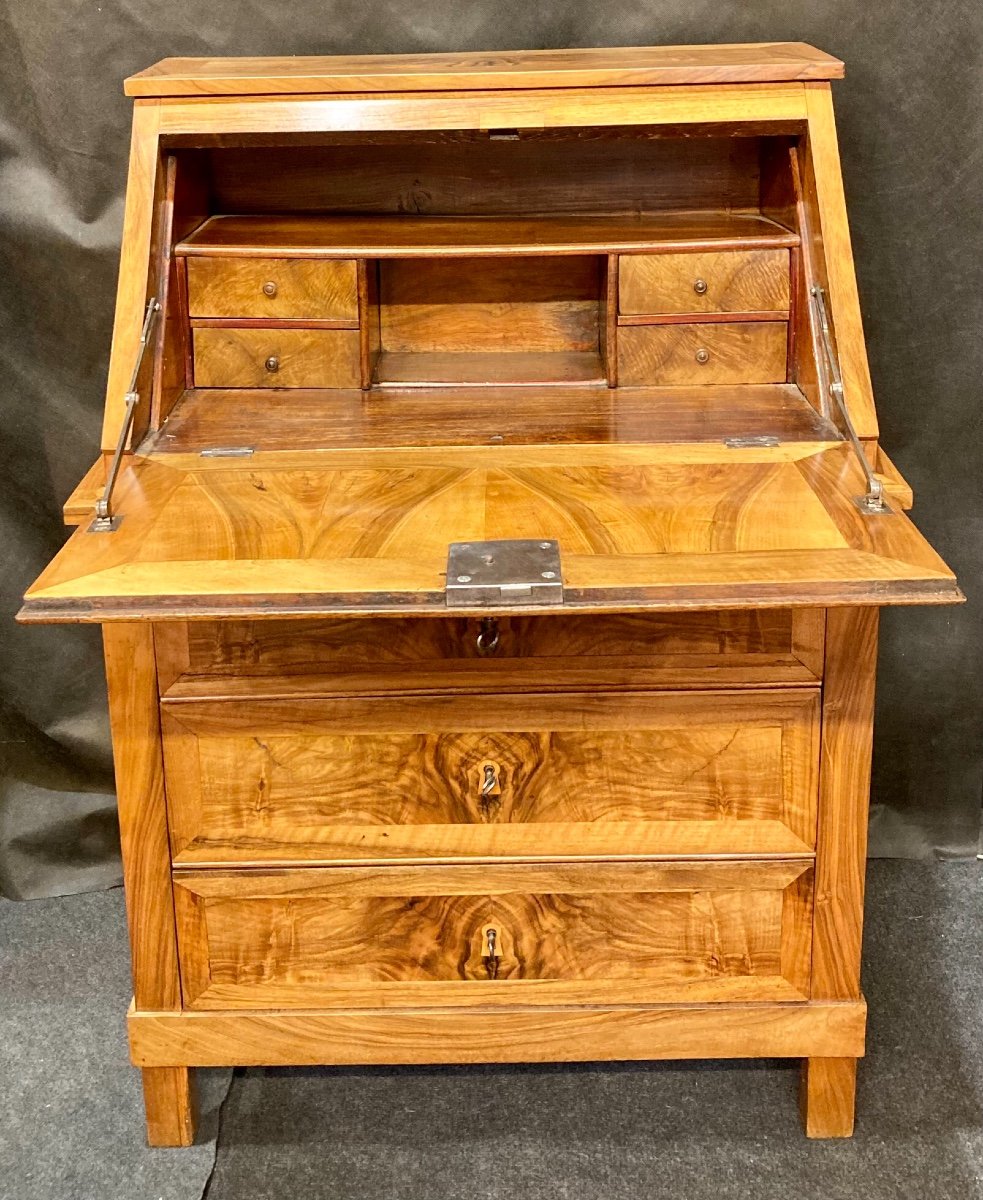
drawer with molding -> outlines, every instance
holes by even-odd
[[[274,258],[224,258],[190,257],[186,259],[189,315],[193,318],[232,318],[318,320],[357,322],[358,316],[356,260],[321,260]]]
[[[360,336],[357,329],[315,329],[268,327],[200,327],[193,328],[193,365],[195,386],[201,388],[360,388]]]
[[[629,863],[305,869],[275,872],[177,872],[174,887],[183,1004],[192,1009],[374,1008],[441,1005],[460,1006],[735,1001],[805,1001],[809,987],[813,869],[808,859],[770,862],[696,863]]]
[[[617,341],[619,383],[625,386],[660,386],[756,384],[785,382],[787,373],[787,323],[783,320],[711,323],[630,325],[619,327]]]
[[[815,843],[819,722],[819,689],[744,690],[740,692],[449,696],[317,700],[164,702],[160,713],[172,858],[176,865],[213,867],[262,864],[543,860],[811,855]]]
[[[764,610],[684,613],[443,618],[241,620],[159,623],[155,633],[161,694],[179,699],[404,692],[524,690],[557,691],[587,687],[635,690],[656,687],[688,688],[816,684],[821,679],[825,621],[822,609]]]
[[[790,301],[790,254],[784,249],[745,250],[621,256],[619,261],[618,308],[621,315],[651,314],[788,313]]]

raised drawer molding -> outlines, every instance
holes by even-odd
[[[579,1004],[725,1000],[800,1002],[807,999],[813,867],[804,862],[776,863],[405,868],[308,870],[278,874],[180,873],[174,883],[185,1002],[194,1008],[369,1007],[396,1005]]]
[[[816,691],[747,691],[715,696],[697,693],[567,695],[446,699],[439,698],[171,703],[161,714],[172,847],[176,863],[245,863],[294,860],[353,861],[672,856],[810,854],[815,843],[819,705]]]
[[[914,497],[879,444],[830,98],[843,63],[804,43],[416,55],[164,60],[126,81],[135,100],[120,273],[99,458],[64,509],[76,530],[26,594],[20,620],[102,624],[135,991],[127,1025],[153,1145],[189,1145],[195,1137],[195,1067],[800,1058],[806,1135],[849,1136],[867,1019],[860,983],[864,874],[879,606],[958,603],[956,579],[906,514]],[[518,542],[557,544],[560,559],[505,572]],[[447,576],[452,543],[480,544],[476,567]],[[499,577],[461,601],[483,570]]]

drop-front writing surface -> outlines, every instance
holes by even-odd
[[[121,270],[103,437],[104,454],[65,507],[76,531],[26,595],[21,620],[103,622],[134,979],[129,1027],[153,1144],[187,1144],[194,1136],[193,1068],[198,1065],[519,1061],[781,1056],[803,1058],[802,1112],[808,1136],[848,1136],[866,1013],[859,980],[878,605],[958,602],[956,581],[908,517],[912,493],[880,447],[853,270],[828,81],[843,73],[837,59],[798,44],[283,60],[165,60],[127,83],[136,103]],[[561,551],[563,593],[543,604],[460,609],[444,586],[449,542],[555,539]]]

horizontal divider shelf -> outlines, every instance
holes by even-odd
[[[384,257],[644,253],[672,252],[703,249],[752,249],[798,246],[799,235],[759,213],[718,211],[672,212],[641,215],[546,215],[522,217],[482,217],[402,215],[213,215],[174,248],[177,255],[284,258]]]

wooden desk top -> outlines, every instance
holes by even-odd
[[[125,94],[138,97],[298,94],[324,94],[736,83],[835,79],[844,76],[843,62],[807,44],[774,42],[741,44],[348,56],[244,58],[167,58],[125,80]]]
[[[865,486],[851,448],[843,443],[802,442],[733,450],[717,444],[463,447],[258,452],[249,460],[204,459],[194,454],[132,456],[121,474],[116,495],[123,522],[112,535],[78,530],[27,594],[21,619],[49,621],[357,613],[445,613],[444,576],[448,543],[462,540],[557,537],[562,548],[566,601],[562,610],[642,610],[838,604],[950,603],[961,598],[952,574],[892,499],[890,514],[867,517],[852,502]]]

